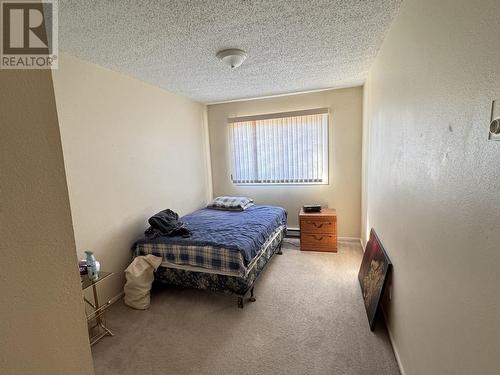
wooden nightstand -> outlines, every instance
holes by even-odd
[[[337,217],[335,209],[323,208],[321,212],[311,213],[304,213],[303,209],[301,209],[299,214],[300,232],[300,250],[312,251],[337,252]]]

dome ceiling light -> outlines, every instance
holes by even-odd
[[[218,52],[216,55],[219,59],[228,65],[233,69],[238,67],[242,65],[247,56],[245,52],[243,50],[237,49],[226,49]]]

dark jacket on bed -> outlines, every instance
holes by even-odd
[[[190,230],[186,227],[184,223],[178,220],[179,219],[179,215],[171,210],[170,209],[166,209],[150,217],[148,221],[151,226],[145,232],[146,236],[154,238],[160,236],[170,236],[168,237],[178,236],[189,237],[191,234]]]

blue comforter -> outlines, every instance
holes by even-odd
[[[193,234],[189,238],[179,237],[158,237],[153,239],[144,237],[137,241],[137,244],[156,243],[191,246],[210,246],[216,248],[223,248],[240,252],[247,263],[251,261],[257,254],[266,241],[277,228],[286,224],[287,213],[284,208],[264,205],[255,205],[243,211],[228,211],[209,209],[201,209],[180,218]]]

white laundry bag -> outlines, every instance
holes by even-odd
[[[125,304],[136,309],[147,309],[150,305],[150,291],[152,283],[154,279],[154,272],[158,268],[162,261],[162,258],[152,255],[148,255],[144,256],[139,256],[135,258],[125,271],[126,281],[124,288],[125,295],[124,300]]]

